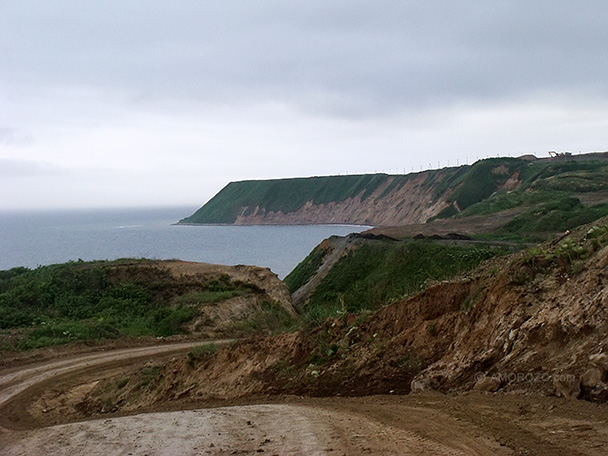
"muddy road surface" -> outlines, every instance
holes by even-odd
[[[78,395],[104,376],[136,365],[182,355],[199,342],[117,350],[73,356],[0,371],[0,455],[227,455],[240,454],[307,455],[608,455],[608,407],[579,401],[512,394],[484,394],[446,395],[431,393],[406,396],[375,396],[355,398],[333,397],[329,398],[275,397],[240,399],[226,406],[202,403],[185,410],[175,410],[177,404],[159,404],[158,408],[138,415],[120,416],[110,413],[96,419],[70,423],[69,410],[78,399]],[[65,418],[61,424],[55,424],[46,411],[35,407],[37,397],[59,382],[68,382],[74,397],[67,397]]]

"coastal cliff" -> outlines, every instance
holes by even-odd
[[[498,158],[481,160],[471,165],[400,175],[374,174],[231,182],[195,213],[179,222],[183,224],[285,225],[292,224],[352,224],[382,226],[392,226],[424,223],[433,219],[443,219],[526,208],[558,199],[573,198],[572,204],[591,205],[608,201],[608,167],[607,154],[596,154],[568,160],[539,160],[527,158]]]
[[[247,181],[231,183],[195,214],[182,223],[226,223],[240,225],[267,224],[340,224],[385,225],[397,224],[404,220],[424,220],[444,208],[447,204],[433,196],[425,182],[429,180],[444,180],[450,171],[440,171],[401,176],[394,176],[382,174],[353,176],[335,176],[263,181]]]

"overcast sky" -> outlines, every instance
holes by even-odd
[[[232,180],[372,172],[408,172],[475,161],[476,157],[529,155],[547,156],[547,151],[607,151],[608,113],[608,2],[602,1],[391,1],[282,1],[0,0],[0,209],[29,208],[201,205]]]

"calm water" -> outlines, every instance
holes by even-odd
[[[29,212],[0,212],[0,270],[20,266],[32,267],[80,259],[85,260],[112,259],[128,257],[162,259],[178,259],[231,265],[238,264],[250,264],[267,267],[283,278],[322,240],[334,234],[339,235],[362,231],[366,227],[333,225],[313,226],[176,226],[172,224],[194,212],[195,207],[188,208]]]

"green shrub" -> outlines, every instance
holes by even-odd
[[[156,336],[165,337],[183,332],[183,324],[192,320],[195,314],[195,310],[194,308],[162,308],[155,311],[152,315],[150,327],[152,332]]]
[[[603,236],[607,233],[608,233],[608,225],[599,226],[595,225],[590,228],[586,234],[586,238],[589,239],[596,239]]]
[[[51,345],[58,345],[73,341],[80,341],[106,339],[116,338],[119,334],[118,331],[108,324],[91,321],[48,321],[33,328],[27,334],[27,338],[18,340],[17,344],[17,348],[24,349],[38,348]]]
[[[568,197],[560,201],[553,201],[536,208],[530,210],[518,216],[506,224],[502,229],[510,233],[561,232],[573,229],[580,225],[592,222],[604,216],[608,215],[608,204],[602,204],[588,207],[581,204],[577,198]]]

